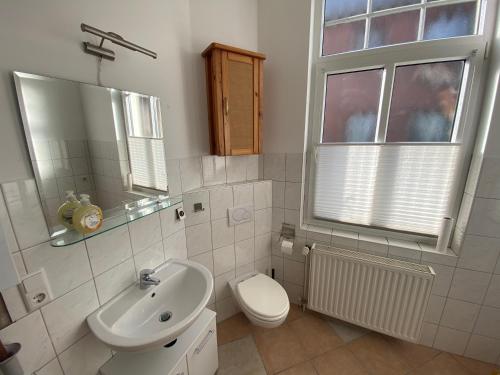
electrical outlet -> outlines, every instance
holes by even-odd
[[[35,273],[25,276],[22,281],[21,284],[22,293],[26,307],[30,312],[35,310],[45,305],[51,301],[53,297],[46,275],[45,270],[41,269]]]

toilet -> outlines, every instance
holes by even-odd
[[[229,282],[230,287],[235,298],[241,309],[246,316],[254,325],[267,328],[272,328],[277,327],[284,322],[288,314],[290,307],[289,299],[285,290],[279,283],[270,277],[264,274],[256,272],[252,272]]]

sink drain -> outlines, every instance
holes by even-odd
[[[172,313],[170,311],[166,311],[166,312],[161,313],[159,319],[160,322],[167,322],[172,317]]]

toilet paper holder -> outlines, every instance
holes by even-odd
[[[280,242],[284,239],[290,240],[294,240],[295,238],[295,225],[292,224],[282,223],[282,227],[280,235],[279,242]]]

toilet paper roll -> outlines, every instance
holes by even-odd
[[[285,239],[283,239],[281,243],[281,252],[285,254],[290,255],[293,253],[293,241]]]

